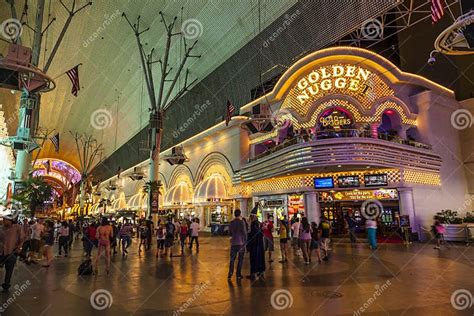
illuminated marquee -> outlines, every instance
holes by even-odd
[[[312,71],[307,75],[298,81],[297,85],[298,93],[297,98],[302,105],[313,96],[317,94],[320,90],[327,91],[332,89],[333,87],[341,90],[358,91],[364,95],[370,87],[364,82],[367,81],[371,73],[372,72],[359,66],[349,65],[334,65],[319,68]]]

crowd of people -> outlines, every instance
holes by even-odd
[[[235,269],[235,260],[237,260],[236,278],[239,280],[243,278],[242,271],[245,253],[248,252],[250,261],[250,274],[246,277],[252,280],[260,279],[264,279],[266,256],[268,256],[268,263],[273,262],[274,242],[274,234],[275,230],[273,217],[269,215],[264,222],[260,222],[255,212],[250,215],[248,220],[242,216],[241,211],[238,209],[233,212],[235,217],[231,222],[229,226],[229,232],[231,237],[230,258],[228,277],[229,281],[232,277]],[[281,260],[278,262],[284,264],[288,262],[288,243],[293,248],[295,256],[302,256],[305,264],[310,265],[312,258],[315,253],[319,263],[329,260],[329,243],[331,231],[331,227],[328,221],[323,217],[319,225],[314,222],[309,223],[307,217],[300,217],[294,216],[289,222],[284,215],[283,218],[278,220],[278,231],[281,253]]]
[[[122,223],[111,222],[106,218],[102,218],[100,222],[56,221],[39,219],[35,220],[25,219],[19,224],[12,215],[4,215],[0,231],[0,262],[5,268],[5,279],[2,285],[4,290],[8,290],[17,258],[27,264],[39,264],[42,256],[44,261],[41,267],[48,268],[55,257],[68,257],[74,241],[81,240],[84,254],[93,269],[93,273],[97,274],[101,258],[105,258],[105,270],[108,275],[110,271],[111,257],[120,252],[126,257],[133,238],[139,238],[138,254],[151,250],[154,235],[156,239],[156,258],[173,257],[173,245],[178,244],[182,257],[187,247],[192,251],[193,245],[198,253],[200,228],[199,219],[187,220],[177,220],[173,218],[159,219],[155,227],[151,217],[142,220],[134,226],[130,220],[125,219]],[[236,269],[236,278],[241,280],[245,253],[249,254],[250,266],[248,278],[252,280],[263,279],[266,268],[266,262],[270,263],[274,261],[274,234],[278,237],[281,256],[279,263],[286,264],[289,260],[289,253],[291,248],[295,257],[301,257],[305,265],[310,265],[314,256],[319,263],[329,260],[331,231],[331,225],[326,218],[322,217],[320,223],[311,222],[305,217],[293,216],[289,221],[285,215],[276,222],[270,215],[261,223],[254,208],[247,220],[238,208],[234,213],[234,219],[229,223],[230,245],[230,259],[228,277],[230,281]],[[377,249],[376,231],[377,221],[368,219],[366,223],[369,244],[371,249]],[[444,228],[437,219],[432,228],[437,241],[436,250],[443,242]],[[353,225],[348,221],[351,241],[355,240],[355,235],[351,229]],[[92,258],[94,249],[98,249],[93,263]],[[54,256],[55,246],[58,252]],[[235,260],[238,266],[235,270]],[[278,228],[273,227],[275,222]]]

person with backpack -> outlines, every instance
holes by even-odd
[[[148,237],[150,235],[148,229],[148,227],[145,222],[142,221],[139,227],[139,232],[140,240],[138,252],[141,253],[141,247],[144,246],[145,250],[147,249]]]
[[[166,231],[165,240],[165,256],[168,256],[168,251],[169,253],[170,258],[173,257],[172,248],[172,247],[174,243],[175,227],[175,226],[171,218],[168,218],[168,219],[165,226]]]
[[[327,219],[327,218],[323,216],[318,228],[320,235],[320,239],[319,237],[320,243],[320,247],[324,254],[324,256],[322,260],[326,261],[329,260],[329,246],[331,230],[331,225]]]
[[[182,220],[179,227],[179,231],[181,247],[181,254],[184,255],[184,251],[187,235],[188,237],[188,226],[185,220]]]

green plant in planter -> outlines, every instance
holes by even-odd
[[[162,186],[162,184],[160,180],[157,180],[153,181],[147,181],[143,187],[143,192],[147,193],[154,192],[158,191],[159,193]]]
[[[441,223],[446,224],[462,224],[463,220],[462,218],[458,217],[458,215],[457,211],[447,210],[442,210],[441,212],[437,212],[436,216],[440,221]]]
[[[474,223],[474,212],[467,212],[464,218],[463,217],[463,222],[466,223]]]

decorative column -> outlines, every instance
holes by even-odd
[[[319,225],[321,214],[320,204],[319,204],[317,192],[311,191],[313,192],[305,192],[304,195],[304,201],[305,215],[310,223],[314,221],[315,222]]]
[[[413,232],[417,232],[418,230],[416,223],[416,219],[414,201],[412,188],[404,187],[400,188],[398,188],[399,199],[400,205],[400,214],[403,215],[407,215],[409,216],[410,224],[411,227]]]
[[[240,209],[243,217],[248,217],[249,215],[249,210],[248,206],[249,200],[248,198],[238,198],[237,200],[239,204],[238,208]]]

